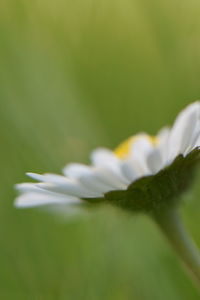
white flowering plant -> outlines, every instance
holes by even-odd
[[[140,133],[130,138],[117,147],[114,151],[104,148],[100,148],[92,152],[90,166],[76,163],[68,164],[63,170],[63,175],[26,173],[28,176],[38,181],[37,183],[27,183],[17,184],[16,186],[20,193],[15,202],[16,207],[29,207],[52,204],[57,205],[65,203],[69,205],[69,209],[78,206],[82,208],[105,202],[114,205],[131,212],[139,212],[147,214],[152,217],[161,228],[182,259],[185,265],[189,270],[193,277],[200,287],[200,260],[198,251],[190,239],[182,223],[179,212],[181,195],[191,186],[195,172],[200,161],[200,102],[196,101],[188,106],[179,114],[171,128],[164,128],[155,136],[151,136],[145,133]]]

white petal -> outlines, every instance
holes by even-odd
[[[115,177],[123,184],[128,184],[128,182],[121,172],[120,166],[121,160],[111,151],[107,149],[103,148],[99,148],[92,152],[91,156],[91,160],[94,166],[107,169],[112,171],[112,174],[115,174]]]
[[[76,179],[80,177],[81,175],[86,174],[89,172],[90,172],[90,167],[87,166],[83,164],[75,163],[71,163],[67,165],[63,170],[64,175],[71,178],[75,178]]]
[[[160,129],[157,135],[157,137],[159,141],[168,139],[169,134],[171,129],[168,127],[164,127]]]
[[[126,188],[126,185],[122,184],[118,181],[116,181],[114,177],[112,177],[108,170],[102,169],[91,169],[87,174],[83,174],[83,175],[79,177],[79,181],[85,186],[89,189],[96,191],[98,191],[103,196],[104,193],[110,191],[110,190],[121,189]]]
[[[52,183],[42,182],[38,183],[26,183],[16,184],[15,187],[21,194],[43,194],[53,196],[57,198],[60,197],[76,198],[80,196],[74,196],[75,193],[79,193],[77,192],[77,189],[72,196],[72,192],[70,190],[67,194],[65,187],[64,187],[61,185],[56,185]],[[86,193],[86,195],[88,195],[86,192],[84,187],[83,193]],[[77,188],[77,184],[73,187]],[[93,197],[96,197],[93,192]],[[82,195],[80,198],[83,197]],[[80,190],[79,192],[80,195]]]
[[[164,127],[159,131],[157,135],[158,143],[157,143],[155,148],[158,150],[161,157],[160,165],[160,169],[167,165],[169,145],[169,140],[170,132],[171,132],[170,128],[166,127]],[[159,166],[157,166],[157,169],[159,169]]]
[[[101,193],[101,196],[103,196],[102,192],[103,194],[106,190],[106,192],[114,188],[115,189],[124,188],[124,184],[119,178],[114,171],[105,168],[101,168],[89,167],[84,165],[78,164],[69,164],[65,169],[64,171],[66,175],[71,177],[72,178],[76,178],[78,182],[81,182],[87,189],[92,190],[92,191]]]
[[[96,198],[97,197],[101,197],[99,193],[88,188],[76,180],[68,178],[63,176],[52,174],[46,174],[42,175],[33,173],[28,173],[29,176],[37,180],[39,180],[43,182],[34,184],[36,188],[41,190],[42,189],[50,191],[48,192],[53,192],[55,193],[69,195],[82,198],[92,197]],[[21,189],[24,188],[29,188],[29,186],[22,186]],[[32,189],[33,188],[33,184],[31,184]],[[85,168],[90,169],[85,166],[84,165]]]
[[[135,180],[140,177],[143,173],[138,171],[134,165],[133,161],[131,159],[127,159],[122,161],[120,167],[121,165],[121,170],[124,175],[128,180],[130,185],[134,180]]]
[[[200,102],[196,102],[185,108],[178,116],[171,130],[171,133],[169,139],[169,154],[168,158],[171,162],[178,154],[183,153],[184,153],[189,146],[190,146],[192,141],[194,137],[194,133],[199,122],[200,114]]]
[[[67,196],[61,196],[51,195],[47,193],[37,193],[31,192],[33,193],[27,193],[23,194],[16,198],[15,202],[15,206],[18,207],[29,207],[45,205],[54,204],[65,204],[63,203],[72,204],[76,204],[81,203],[83,202],[79,199],[74,197]]]
[[[147,161],[148,167],[150,170],[152,174],[154,174],[161,170],[161,169],[163,166],[163,161],[160,150],[158,149],[154,149],[148,154]]]
[[[195,144],[193,148],[199,147],[200,145],[200,134],[199,134],[196,139],[196,140]]]
[[[62,197],[67,195],[65,194],[55,192],[48,190],[50,191],[41,188],[39,183],[22,183],[20,184],[16,184],[15,187],[20,193],[21,194],[30,193],[50,195],[52,196],[52,195],[57,197],[61,196]]]
[[[102,168],[98,168],[100,169],[96,169],[100,171],[104,174],[104,178],[110,186],[116,189],[123,189],[127,187],[127,180],[121,179],[121,176],[117,175],[119,174],[110,169]]]
[[[136,166],[139,170],[139,171],[142,175],[143,176],[147,175],[151,172],[150,171],[147,164],[147,159],[148,155],[152,150],[154,147],[153,145],[146,135],[141,135],[141,137],[138,137],[138,138],[133,144],[131,148],[131,155],[130,157],[134,159],[135,163],[137,163],[137,166]]]
[[[200,123],[199,121],[194,131],[192,137],[191,135],[191,140],[190,144],[186,149],[184,153],[184,155],[186,155],[192,150],[200,145],[199,143],[200,133]]]
[[[22,183],[20,184],[16,184],[15,187],[20,193],[35,192],[39,191],[40,193],[40,189],[37,187],[36,187],[35,183]]]
[[[95,168],[91,169],[91,176],[93,176],[100,182],[101,182],[109,188],[114,189],[122,189],[127,187],[127,185],[122,182],[114,171],[104,168],[102,168],[98,167],[100,168]]]
[[[106,185],[100,181],[96,175],[92,170],[92,168],[84,165],[78,164],[69,164],[64,170],[65,174],[70,177],[72,178],[76,178],[81,184],[89,190],[90,190],[96,193],[97,192],[100,198],[101,197],[103,196],[103,193],[106,189],[106,191],[110,189],[110,186]]]
[[[42,189],[56,193],[78,197],[83,198],[94,198],[99,197],[102,195],[97,192],[95,192],[89,189],[84,186],[79,182],[68,179],[64,184],[45,183],[45,182],[36,184],[37,187]]]
[[[36,180],[44,182],[59,183],[65,183],[67,179],[66,178],[66,177],[60,175],[54,174],[50,174],[48,173],[44,174],[40,174],[28,172],[27,171],[26,175]]]
[[[112,187],[100,181],[98,177],[93,175],[94,174],[88,174],[80,177],[79,181],[85,186],[93,191],[98,192],[99,196],[99,197],[103,197],[103,195],[104,193],[109,191],[113,189]]]
[[[118,167],[118,163],[119,159],[115,156],[113,152],[107,149],[101,148],[94,150],[91,154],[91,160],[94,165],[98,167],[109,167],[114,170],[116,170]]]

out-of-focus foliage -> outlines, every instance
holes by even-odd
[[[89,217],[69,219],[38,210],[18,210],[13,207],[14,192],[13,187],[14,183],[26,180],[24,175],[25,171],[48,172],[57,172],[69,161],[88,162],[88,155],[91,149],[98,146],[114,147],[123,139],[139,131],[147,131],[153,135],[163,125],[170,124],[179,110],[200,96],[200,2],[193,0],[189,1],[129,0],[84,0],[48,1],[0,0],[0,172],[1,176],[0,197],[0,299],[39,300],[43,299],[120,300],[130,299],[141,300],[195,300],[199,299],[197,292],[183,272],[178,260],[152,222],[144,216],[133,217],[113,208],[105,207],[93,211]],[[200,211],[198,180],[193,193],[187,197],[188,201],[183,211],[185,220],[196,241],[200,245],[199,215]]]

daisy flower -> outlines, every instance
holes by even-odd
[[[83,164],[75,163],[68,164],[63,170],[63,175],[27,173],[27,175],[39,183],[23,183],[16,186],[20,193],[15,202],[16,207],[28,207],[41,205],[60,204],[66,203],[70,205],[74,205],[88,203],[96,203],[100,201],[111,201],[126,197],[131,192],[132,198],[130,202],[133,209],[146,209],[144,201],[144,195],[138,196],[138,184],[142,178],[146,178],[152,181],[163,170],[168,170],[169,176],[177,176],[170,173],[170,166],[177,165],[176,159],[179,158],[182,169],[186,158],[196,149],[200,146],[200,102],[195,102],[189,106],[179,114],[172,128],[165,128],[158,132],[157,136],[151,136],[145,133],[140,133],[131,137],[117,147],[114,151],[104,148],[100,148],[92,152],[91,157],[91,165],[87,166]],[[180,175],[176,169],[179,179],[183,177],[183,169]],[[133,194],[135,182],[137,193]],[[137,198],[143,198],[140,205]],[[119,201],[120,205],[123,206],[123,201]],[[168,193],[173,187],[168,187]],[[196,162],[197,155],[194,156]],[[179,183],[173,182],[177,186]],[[126,203],[125,206],[131,206]]]
[[[189,271],[191,278],[197,282],[198,287],[200,287],[200,256],[183,225],[179,213],[180,196],[191,184],[194,172],[200,159],[200,102],[196,101],[184,109],[177,117],[172,127],[163,129],[155,136],[151,136],[145,133],[140,133],[130,138],[118,146],[114,151],[104,148],[97,149],[91,153],[91,165],[87,166],[83,164],[75,163],[68,164],[63,170],[63,175],[27,173],[28,176],[37,181],[34,183],[23,183],[16,186],[20,194],[15,201],[16,207],[29,207],[54,204],[55,205],[64,204],[68,205],[69,210],[78,207],[87,207],[98,203],[105,202],[118,206],[131,212],[142,212],[147,214],[157,223],[176,251]]]

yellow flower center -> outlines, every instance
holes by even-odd
[[[124,159],[129,155],[131,147],[134,143],[140,139],[141,139],[142,135],[136,135],[129,138],[123,142],[116,148],[115,148],[114,152],[117,157],[121,159]],[[154,146],[158,143],[158,138],[155,136],[147,136],[149,135],[145,136],[150,143]]]

